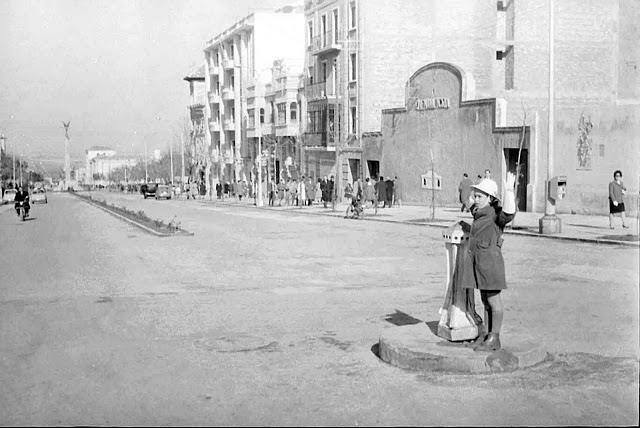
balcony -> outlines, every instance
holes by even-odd
[[[220,130],[220,122],[216,120],[210,120],[209,123],[209,130],[212,132],[219,132]]]
[[[220,98],[220,94],[216,92],[210,92],[209,95],[209,102],[215,104],[219,104],[221,99]]]
[[[212,75],[218,75],[220,74],[220,70],[219,66],[215,66],[211,65],[210,67],[209,65],[209,74]]]
[[[300,133],[299,128],[299,124],[297,120],[292,120],[286,123],[278,124],[275,127],[275,136],[298,136]]]
[[[342,48],[341,41],[342,37],[340,33],[335,34],[331,31],[327,32],[327,33],[320,35],[314,37],[311,44],[310,48],[312,55],[322,55],[331,53],[335,53],[339,52]]]
[[[316,84],[310,85],[305,85],[305,95],[308,101],[324,100],[330,98],[334,99],[337,98],[333,85],[329,82],[321,82]]]
[[[235,129],[235,123],[233,119],[225,119],[223,123],[225,132],[226,131],[234,131]]]
[[[235,64],[234,59],[226,58],[227,59],[223,59],[222,64],[223,68],[226,69],[234,69]]]
[[[349,85],[348,90],[348,94],[349,98],[356,98],[357,96],[357,83],[355,82],[350,82]]]
[[[222,99],[225,100],[233,100],[234,98],[234,88],[230,88],[226,87],[222,89]]]

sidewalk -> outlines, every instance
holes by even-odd
[[[614,219],[615,228],[610,230],[608,216],[598,215],[558,214],[562,221],[562,229],[559,234],[551,235],[543,235],[539,233],[538,221],[544,213],[518,212],[513,222],[505,229],[505,233],[542,238],[567,240],[605,244],[616,244],[639,247],[638,226],[638,218],[634,217],[627,218],[628,229],[623,229],[619,216]],[[372,209],[366,209],[363,217],[363,221],[373,221],[399,223],[444,228],[448,227],[454,222],[461,220],[472,223],[472,216],[468,213],[460,213],[459,208],[447,207],[437,207],[435,211],[435,218],[431,220],[431,208],[427,206],[403,206],[390,208],[379,208],[376,215]],[[280,206],[268,207],[266,199],[264,207],[259,208],[255,206],[252,199],[240,201],[231,198],[220,200],[199,200],[203,203],[210,204],[241,206],[249,208],[289,212],[300,214],[320,215],[344,218],[348,203],[336,204],[335,211],[330,208],[323,208],[322,204],[309,207]],[[357,221],[346,218],[344,221]]]

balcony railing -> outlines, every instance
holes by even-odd
[[[219,132],[220,130],[220,122],[216,120],[213,120],[209,121],[209,130],[212,132]]]
[[[220,103],[220,94],[216,92],[210,92],[209,95],[209,102],[212,103]]]
[[[218,75],[220,74],[220,70],[219,66],[215,66],[211,65],[209,68],[209,74],[212,75]]]
[[[225,119],[224,122],[223,121],[225,131],[231,131],[235,130],[235,123],[233,119]]]
[[[333,33],[333,31],[329,31],[325,33],[317,36],[312,39],[311,48],[311,52],[316,55],[321,54],[340,51],[342,49],[341,42],[342,37],[340,33]]]
[[[316,84],[310,85],[305,85],[305,95],[308,101],[312,101],[317,100],[331,98],[336,98],[336,94],[332,82],[321,82]]]
[[[224,59],[223,58],[222,65],[225,70],[226,69],[233,69],[235,64],[234,59],[228,58]]]
[[[357,86],[355,82],[353,82],[349,84],[348,91],[349,98],[353,98],[357,97]]]
[[[226,100],[230,100],[234,99],[234,90],[235,89],[226,87],[222,89],[222,99]]]

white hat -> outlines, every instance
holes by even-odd
[[[498,187],[495,181],[488,178],[483,178],[478,184],[470,186],[473,188],[491,196],[497,199]]]

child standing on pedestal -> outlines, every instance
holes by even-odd
[[[497,184],[489,178],[484,178],[477,184],[472,186],[474,205],[470,208],[474,218],[471,228],[468,250],[466,255],[461,274],[458,279],[461,287],[479,289],[484,307],[484,331],[480,331],[473,350],[482,351],[494,351],[501,348],[499,336],[502,324],[503,312],[503,306],[500,293],[506,286],[504,262],[501,250],[503,240],[502,235],[505,225],[514,219],[516,210],[514,191],[515,175],[508,171],[505,186],[505,194],[502,206],[497,196],[498,190]]]

